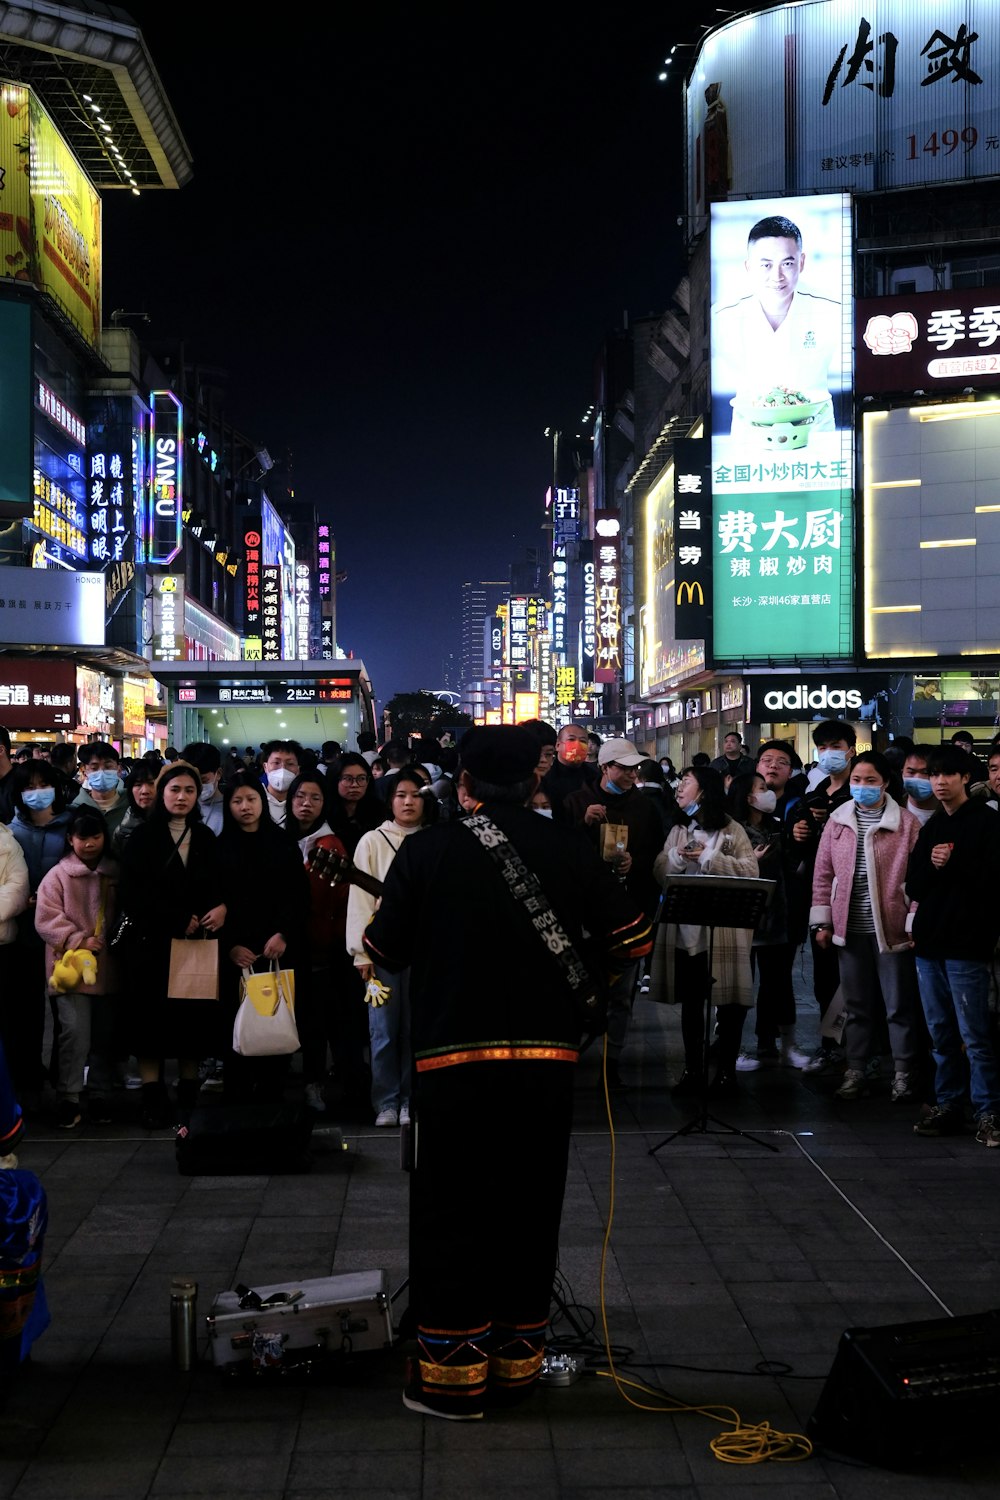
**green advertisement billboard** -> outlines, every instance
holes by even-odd
[[[714,659],[716,663],[850,657],[853,647],[853,554],[852,267],[851,204],[844,194],[825,194],[802,198],[718,202],[711,206],[711,334]]]

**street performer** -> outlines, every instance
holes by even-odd
[[[410,1410],[454,1420],[479,1419],[487,1401],[505,1404],[528,1393],[539,1376],[555,1269],[572,1118],[574,1071],[584,1024],[580,1019],[581,976],[606,986],[609,971],[650,951],[649,924],[582,832],[536,816],[526,805],[536,785],[537,741],[523,728],[470,729],[460,744],[462,804],[472,809],[468,819],[436,825],[404,843],[388,873],[383,900],[364,936],[365,948],[379,967],[410,970],[416,1147],[410,1199],[410,1306],[420,1350],[402,1399]]]

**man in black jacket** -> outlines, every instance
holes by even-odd
[[[941,808],[923,827],[908,863],[905,892],[916,905],[912,926],[920,996],[930,1035],[935,1068],[936,1107],[913,1127],[918,1135],[940,1136],[964,1131],[964,1100],[969,1092],[977,1122],[977,1141],[989,1147],[1000,1147],[1000,1071],[992,1041],[990,1019],[991,960],[1000,934],[1000,906],[995,898],[1000,874],[1000,816],[979,799],[969,799],[969,754],[948,745],[931,755],[929,771],[932,788]]]
[[[627,963],[650,949],[649,926],[582,833],[539,817],[524,804],[536,786],[537,742],[526,729],[509,727],[470,730],[461,740],[461,787],[466,803],[489,820],[479,828],[498,849],[497,828],[509,845],[498,861],[465,820],[434,825],[405,840],[389,871],[380,908],[365,933],[365,947],[379,965],[395,972],[409,966],[416,1152],[410,1196],[410,1307],[420,1350],[403,1398],[408,1409],[453,1420],[481,1418],[486,1398],[509,1402],[532,1388],[540,1372],[556,1259],[572,1117],[573,1082],[581,1032],[570,981],[555,951],[565,936],[578,952],[588,932],[591,966]],[[546,900],[531,894],[527,872],[533,873]]]

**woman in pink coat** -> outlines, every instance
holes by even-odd
[[[855,1100],[865,1092],[865,1067],[872,1049],[872,1034],[884,1006],[894,1063],[893,1103],[915,1099],[922,1036],[915,966],[906,925],[909,904],[904,889],[907,861],[919,834],[920,823],[890,795],[891,767],[882,755],[872,750],[854,758],[849,784],[852,799],[831,812],[821,837],[814,871],[810,927],[820,947],[839,947],[840,981],[847,1012],[845,1031],[847,1070],[836,1097]]]

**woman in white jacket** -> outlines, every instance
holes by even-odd
[[[381,971],[370,962],[361,938],[375,911],[378,898],[352,882],[349,895],[346,934],[347,948],[367,988],[372,1080],[372,1102],[378,1128],[408,1123],[411,1076],[409,1025],[408,971],[396,974]],[[390,820],[362,835],[354,852],[355,869],[383,883],[403,840],[438,818],[438,802],[418,772],[405,768],[398,773],[392,785]]]

